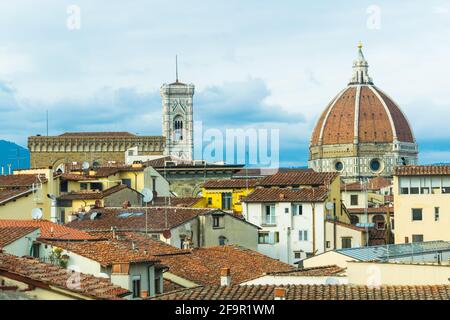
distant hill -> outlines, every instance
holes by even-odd
[[[22,169],[29,168],[30,164],[30,158],[28,149],[22,147],[12,142],[7,141],[3,140],[0,140],[0,171],[1,167],[5,167],[4,171],[7,175],[8,171],[8,164],[11,164],[11,171],[18,168]]]

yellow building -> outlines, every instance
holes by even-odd
[[[57,213],[61,224],[71,220],[70,216],[79,212],[89,212],[92,208],[109,207],[121,207],[125,203],[131,206],[142,206],[143,197],[142,194],[124,184],[120,184],[101,191],[83,191],[66,193],[57,198]]]
[[[48,169],[42,169],[33,173],[26,171],[22,172],[18,171],[11,175],[4,175],[0,176],[0,219],[31,219],[31,213],[34,208],[38,208],[42,210],[43,218],[50,220],[51,212],[51,201],[46,194],[52,194],[55,190],[56,186],[53,179],[48,179],[52,175],[52,171]]]
[[[448,213],[450,210],[450,166],[404,166],[396,168],[394,175],[394,196],[395,218],[395,243],[420,242],[438,240],[450,241],[450,216]]]
[[[223,179],[219,180],[210,180],[204,183],[202,189],[202,197],[206,199],[206,206],[209,208],[218,208],[227,211],[231,211],[238,214],[242,214],[242,206],[241,199],[250,193],[253,192],[257,184],[261,180],[257,179]]]
[[[41,218],[62,223],[67,222],[71,214],[84,208],[88,209],[96,204],[110,206],[121,206],[121,202],[129,200],[132,205],[141,205],[141,197],[139,193],[144,187],[153,191],[155,196],[170,196],[169,184],[153,167],[137,164],[122,166],[99,167],[82,170],[80,164],[72,164],[54,173],[52,168],[19,170],[12,175],[0,176],[0,219],[30,219],[32,209],[37,208],[41,209],[43,214]],[[120,185],[124,185],[136,191],[127,190],[113,190]],[[52,209],[52,201],[48,195],[54,196],[57,202]],[[110,190],[114,191],[114,197],[110,194]],[[70,199],[60,198],[69,195]]]

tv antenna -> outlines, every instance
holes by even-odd
[[[141,192],[141,193],[143,196],[143,201],[145,204],[145,233],[148,234],[148,203],[152,201],[154,197],[153,192],[148,188],[143,188]]]

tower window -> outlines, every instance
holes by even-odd
[[[175,118],[173,126],[174,128],[174,140],[177,141],[183,140],[183,134],[182,136],[183,126],[183,122],[182,118],[178,116],[178,117]]]

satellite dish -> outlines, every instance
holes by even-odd
[[[39,208],[34,208],[31,213],[33,221],[34,220],[38,220],[42,218],[43,214],[41,209]]]
[[[98,215],[98,213],[97,212],[93,212],[90,216],[90,220],[95,220],[95,219]]]
[[[327,202],[326,205],[325,204],[327,210],[331,210],[335,207],[334,206],[333,202]]]
[[[85,161],[82,163],[82,169],[84,170],[88,170],[90,166],[89,162]]]
[[[47,194],[47,197],[52,200],[55,201],[57,200],[57,197],[55,195],[51,194]]]
[[[150,189],[146,188],[142,189],[141,193],[143,196],[143,201],[146,203],[148,203],[152,201],[153,199],[153,193]]]

